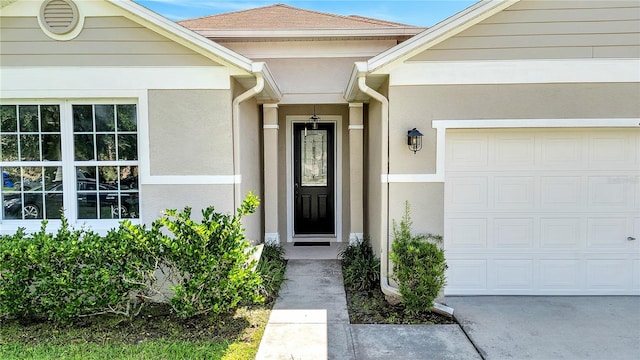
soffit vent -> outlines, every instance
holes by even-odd
[[[47,0],[42,4],[40,12],[40,18],[45,28],[50,32],[57,35],[65,35],[75,29],[78,24],[79,18],[78,10],[75,4],[69,0]]]

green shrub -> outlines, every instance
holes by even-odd
[[[443,241],[441,236],[432,234],[416,235],[411,234],[412,220],[411,222],[409,203],[406,202],[404,215],[399,225],[393,220],[393,228],[394,240],[390,257],[393,262],[394,277],[398,281],[403,303],[408,313],[416,314],[432,308],[434,300],[446,283],[445,272],[447,268],[444,251],[437,245]]]
[[[167,210],[165,216],[158,220],[173,236],[162,238],[164,251],[163,255],[167,266],[177,272],[177,278],[181,280],[173,289],[175,293],[170,302],[177,315],[184,318],[205,314],[216,317],[236,309],[242,303],[263,301],[258,292],[261,277],[251,269],[256,263],[249,263],[250,252],[246,252],[250,245],[245,239],[241,219],[245,215],[253,213],[259,204],[258,198],[250,193],[234,215],[222,214],[214,211],[214,206],[202,210],[202,222],[197,222],[191,219],[191,209],[187,206],[183,211]]]
[[[272,302],[277,298],[282,282],[286,279],[285,274],[287,262],[284,256],[285,252],[284,248],[279,245],[269,245],[265,244],[256,270],[261,277],[260,294],[264,297],[266,302]]]
[[[134,242],[121,240],[117,231],[111,231],[105,238],[85,229],[74,230],[69,227],[67,220],[63,217],[61,226],[55,234],[46,233],[47,222],[43,220],[40,232],[27,236],[21,229],[13,236],[3,238],[0,249],[0,317],[40,318],[67,323],[79,317],[108,313],[131,315],[130,291],[145,287],[142,274],[152,270],[152,265],[140,259],[138,248]],[[126,277],[133,281],[121,281]]]
[[[340,252],[339,256],[342,262],[344,285],[350,289],[357,291],[365,291],[370,292],[379,287],[380,275],[380,260],[376,257],[370,244],[369,239],[365,237],[362,241],[359,241],[354,244],[349,244],[345,249]]]

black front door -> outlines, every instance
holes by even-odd
[[[294,124],[294,189],[295,207],[294,230],[296,235],[329,234],[334,234],[335,213],[334,204],[334,124],[326,123],[317,124],[317,129],[313,129],[311,124]]]

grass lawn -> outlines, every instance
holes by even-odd
[[[216,323],[205,317],[182,320],[170,314],[169,309],[163,306],[150,306],[145,314],[132,321],[115,317],[104,316],[84,319],[70,327],[39,322],[34,323],[0,322],[0,359],[182,359],[251,359],[255,357],[270,313],[270,306],[260,306],[240,309],[234,314],[221,319]]]

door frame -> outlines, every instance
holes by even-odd
[[[295,199],[293,194],[294,188],[293,163],[293,131],[294,123],[305,123],[313,115],[292,115],[286,116],[286,170],[287,224],[287,242],[300,241],[314,241],[314,239],[322,238],[329,241],[338,242],[342,242],[342,198],[343,192],[342,169],[342,116],[338,115],[322,115],[320,123],[334,123],[334,189],[334,214],[335,218],[334,225],[334,235],[318,234],[320,235],[296,235],[294,231],[294,223]]]

